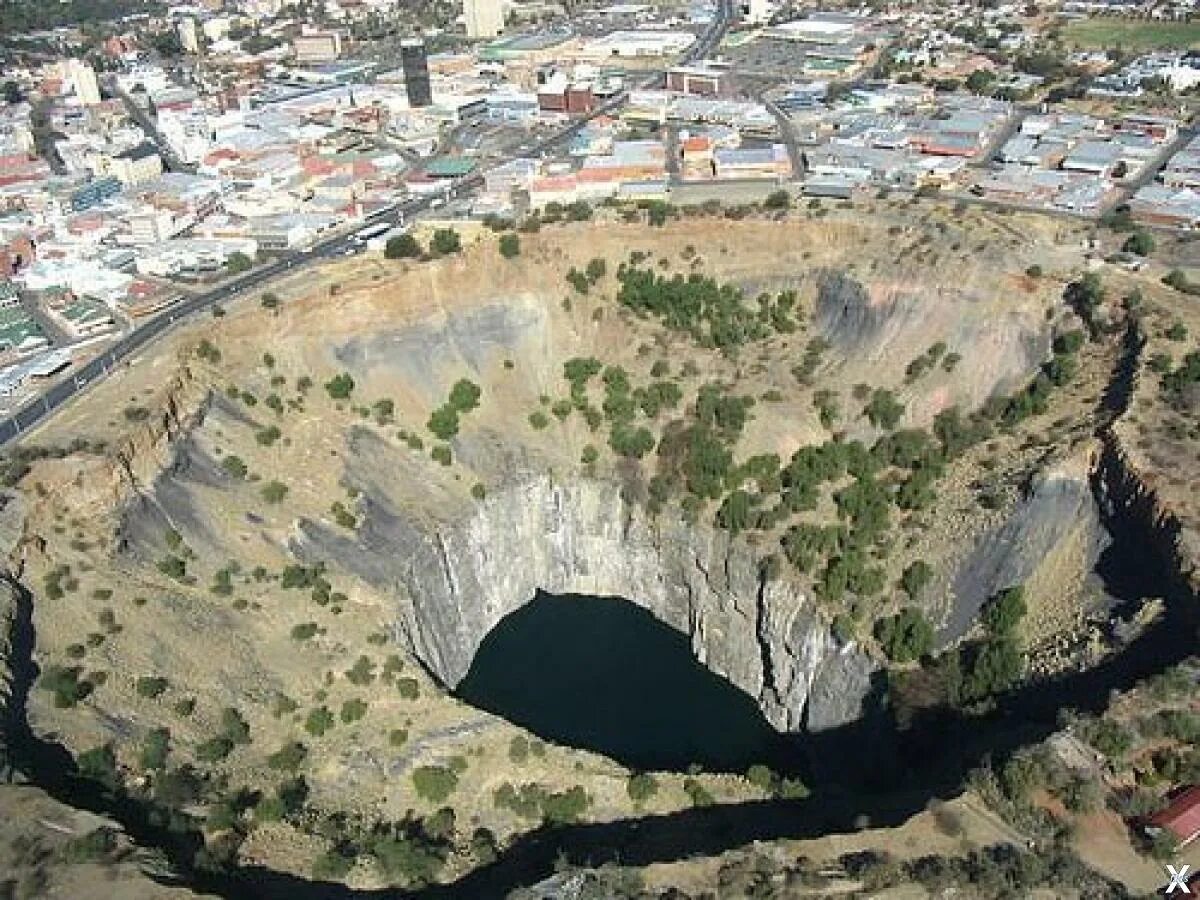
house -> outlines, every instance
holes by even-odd
[[[1154,835],[1165,832],[1170,834],[1181,847],[1200,837],[1200,786],[1194,785],[1184,790],[1175,797],[1166,808],[1148,818],[1144,827],[1149,834]]]

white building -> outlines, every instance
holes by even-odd
[[[504,12],[501,0],[464,0],[464,14],[466,25],[466,33],[469,38],[491,39],[501,34],[504,29]]]
[[[755,25],[763,25],[769,22],[777,7],[776,3],[771,0],[744,0],[740,5],[741,18],[746,24]]]
[[[90,65],[78,60],[70,60],[68,73],[72,84],[75,95],[81,104],[87,106],[99,104],[101,100],[100,90],[95,71]]]
[[[604,61],[613,57],[633,58],[638,57],[659,57],[681,53],[695,42],[696,36],[690,32],[679,30],[648,30],[614,31],[603,37],[588,42],[581,53],[581,57]]]
[[[179,21],[178,30],[181,46],[186,53],[196,55],[200,54],[200,33],[195,18],[187,17]]]

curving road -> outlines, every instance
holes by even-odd
[[[209,292],[188,298],[144,323],[101,354],[0,422],[0,446],[6,445],[45,420],[78,393],[107,376],[123,361],[169,331],[182,321],[244,292],[261,288],[273,279],[309,261],[341,256],[354,245],[354,233],[343,233],[321,241],[306,251],[292,253]],[[682,58],[687,63],[712,53],[723,37],[733,16],[732,0],[719,0],[714,20]],[[628,100],[628,92],[622,92],[584,118],[575,121],[531,148],[530,154],[551,150],[567,142],[594,118],[614,112]],[[369,221],[409,222],[430,208],[435,197],[408,198],[391,209],[374,215]],[[452,199],[468,196],[483,185],[484,177],[481,172],[455,181],[447,188],[446,197]],[[638,87],[650,87],[662,77],[660,72],[641,82]]]

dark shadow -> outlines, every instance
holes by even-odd
[[[791,772],[797,769],[797,752],[766,720],[752,698],[695,660],[687,637],[632,603],[619,599],[573,595],[555,596],[539,592],[533,601],[507,616],[486,636],[456,694],[460,699],[515,723],[552,742],[601,753],[633,768],[682,771],[694,763],[710,771],[744,771],[755,762]]]

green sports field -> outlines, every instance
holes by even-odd
[[[1102,48],[1118,47],[1125,50],[1140,51],[1171,48],[1200,48],[1200,22],[1149,22],[1113,19],[1091,19],[1072,22],[1064,30],[1065,41],[1072,46]]]

